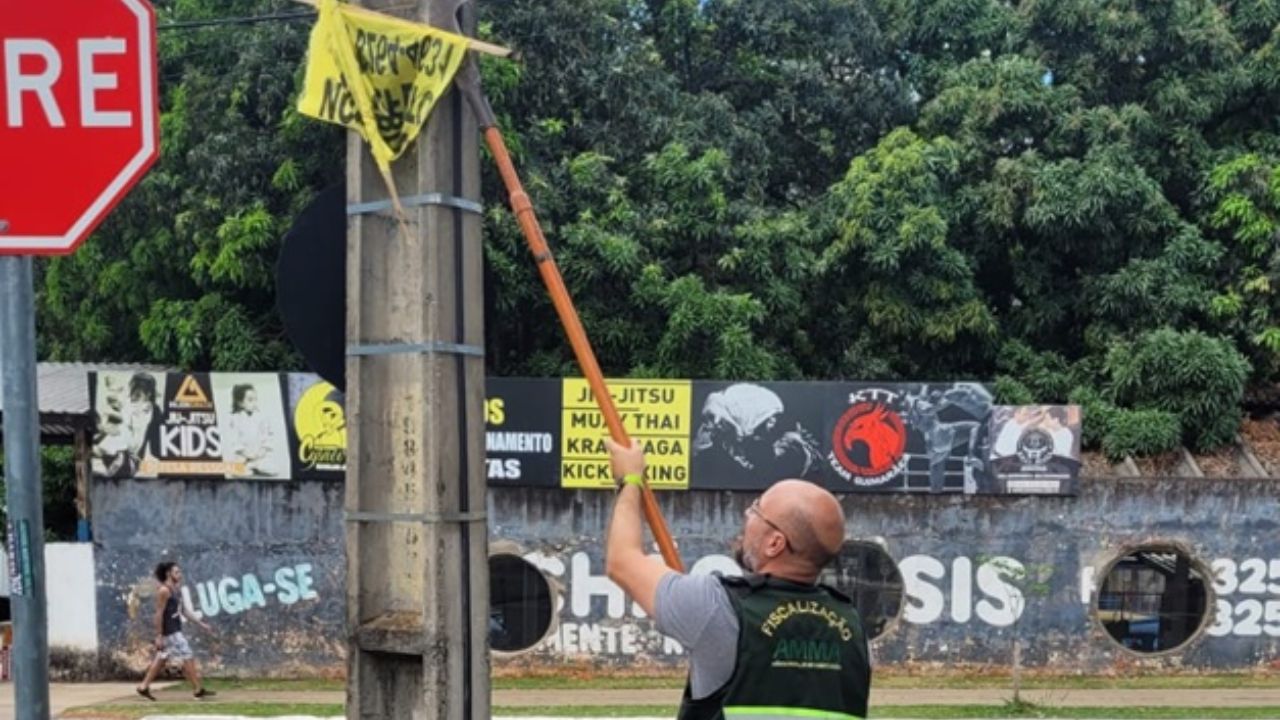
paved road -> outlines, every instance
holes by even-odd
[[[1280,688],[1244,688],[1235,690],[1215,689],[1148,689],[1030,690],[1024,692],[1024,698],[1031,702],[1053,706],[1109,706],[1113,707],[1158,706],[1199,707],[1280,706]],[[521,705],[528,706],[587,705],[677,705],[681,691],[673,689],[600,690],[499,690],[494,692],[494,707]],[[1008,690],[1000,689],[894,689],[872,690],[872,707],[933,704],[1002,704],[1009,696]],[[50,689],[54,716],[71,707],[108,702],[147,702],[135,697],[131,683],[55,684]],[[229,690],[209,703],[267,701],[287,703],[343,703],[344,694],[336,691],[247,691]],[[0,693],[0,718],[13,718],[12,684],[5,683]],[[165,702],[190,702],[189,694],[182,693],[161,693],[162,702],[155,703],[157,714],[163,713]]]

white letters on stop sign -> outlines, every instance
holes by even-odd
[[[64,127],[65,123],[52,93],[52,86],[61,72],[61,59],[53,45],[41,39],[8,39],[4,44],[6,99],[8,126],[15,128],[23,126],[22,93],[34,92],[44,110],[49,123],[53,127]],[[45,69],[37,75],[25,76],[21,74],[20,62],[23,55],[38,55],[44,59]]]
[[[6,91],[7,123],[12,129],[24,126],[23,95],[28,92],[35,95],[50,127],[65,128],[65,121],[52,90],[62,74],[63,62],[57,50],[49,41],[37,38],[13,38],[4,41],[4,75]],[[119,87],[117,74],[95,71],[95,56],[126,53],[126,44],[123,38],[83,38],[77,42],[78,93],[80,103],[81,127],[129,127],[133,121],[132,113],[125,111],[101,111],[97,109],[96,94],[99,90],[110,90]],[[21,67],[22,56],[37,56],[43,59],[44,67],[36,73],[23,75]]]

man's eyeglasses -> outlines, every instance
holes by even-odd
[[[763,514],[760,508],[760,499],[757,497],[747,509],[747,513],[756,515],[771,528],[783,536],[785,542],[790,546],[790,541],[785,531],[778,525]]]

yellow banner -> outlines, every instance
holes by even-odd
[[[384,170],[412,143],[439,97],[445,92],[464,58],[469,38],[408,21],[356,12],[335,0],[320,0],[318,20],[311,33],[304,87],[297,108],[304,115],[344,126],[360,133],[369,144],[374,158]]]
[[[647,479],[653,489],[687,489],[689,481],[692,385],[690,380],[650,380],[613,379],[606,381],[627,434],[644,449],[648,466]],[[565,378],[562,385],[561,487],[566,488],[614,488],[608,456],[603,440],[610,435],[587,380],[578,378]]]

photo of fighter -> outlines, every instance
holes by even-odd
[[[258,373],[213,373],[208,376],[217,411],[217,420],[221,443],[220,457],[225,463],[226,475],[238,477],[286,479],[290,477],[291,467],[283,396],[278,375]]]
[[[143,463],[157,456],[162,416],[159,401],[164,392],[165,375],[161,373],[138,372],[134,373],[104,372],[97,374],[93,400],[95,427],[91,457],[91,468],[95,476],[117,478],[136,477],[143,473]]]
[[[815,477],[820,473],[822,456],[816,436],[799,420],[789,413],[780,395],[772,389],[754,383],[735,383],[707,395],[703,403],[692,445],[694,460],[709,471],[725,476],[741,477],[744,483],[771,482],[778,479]]]
[[[987,420],[993,397],[989,390],[977,383],[955,383],[948,386],[922,385],[918,391],[907,393],[904,399],[905,411],[904,417],[909,427],[923,442],[923,455],[928,461],[929,490],[933,493],[943,492],[946,488],[947,463],[949,459],[958,459],[962,464],[963,490],[964,494],[974,494],[986,488],[980,488],[986,465]]]

